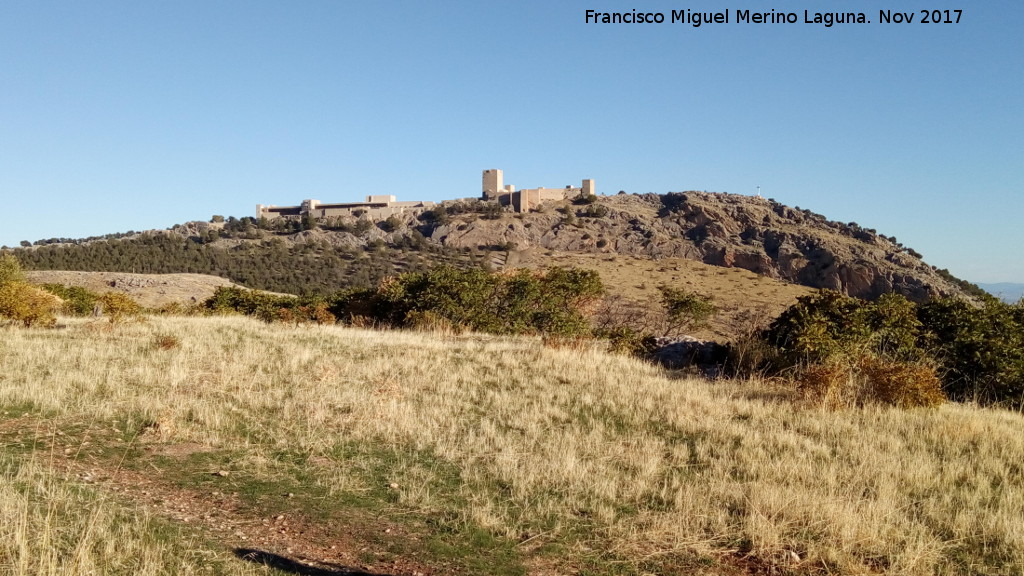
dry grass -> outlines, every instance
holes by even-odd
[[[68,479],[45,463],[35,460],[0,458],[0,573],[21,576],[81,576],[98,574],[156,576],[221,573],[222,567],[211,562],[198,543],[177,533],[140,511],[130,511]],[[263,574],[254,565],[233,561],[230,574]]]
[[[663,285],[713,297],[720,313],[711,319],[708,327],[691,332],[697,337],[722,341],[734,339],[744,330],[747,315],[755,311],[764,319],[772,319],[796,302],[796,298],[813,293],[811,288],[769,278],[744,269],[718,267],[683,258],[664,258],[656,261],[620,254],[604,254],[528,250],[515,253],[514,265],[518,267],[539,268],[554,266],[583,268],[597,271],[610,293],[637,304],[639,309],[663,314],[658,286]],[[656,325],[658,321],[645,323]]]
[[[3,330],[0,340],[0,404],[32,406],[42,414],[118,421],[138,428],[159,421],[166,440],[249,451],[252,462],[262,462],[274,450],[298,450],[317,462],[316,481],[337,493],[366,489],[365,465],[345,455],[388,451],[387,472],[402,504],[424,512],[443,512],[519,542],[526,554],[543,554],[542,544],[558,543],[561,561],[624,559],[634,565],[682,552],[712,555],[744,554],[768,562],[791,562],[793,552],[801,558],[791,569],[848,574],[882,571],[894,574],[1006,574],[1024,565],[1024,418],[1016,414],[957,405],[906,411],[878,408],[826,412],[799,406],[762,384],[671,379],[653,366],[585,347],[544,348],[538,340],[315,327],[270,326],[242,318],[162,318],[98,333],[77,322],[63,330]],[[166,337],[177,338],[179,346],[161,350],[152,343]]]

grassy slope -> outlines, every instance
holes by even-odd
[[[658,260],[615,254],[600,254],[531,250],[514,253],[510,262],[511,267],[543,268],[555,266],[580,268],[597,271],[610,294],[639,304],[653,321],[664,317],[658,286],[664,285],[712,297],[719,311],[705,328],[688,332],[700,338],[726,342],[750,329],[753,323],[764,323],[778,316],[801,296],[812,294],[814,289],[770,278],[743,269],[718,267],[683,258],[665,258]],[[644,330],[657,333],[657,321]]]
[[[738,566],[776,564],[794,573],[884,571],[896,574],[1003,574],[1024,565],[1024,417],[952,404],[937,410],[874,409],[828,412],[801,406],[790,394],[755,383],[677,380],[646,364],[592,350],[542,348],[536,340],[264,325],[243,318],[163,318],[126,326],[76,322],[64,330],[3,330],[0,339],[0,405],[76,435],[70,422],[95,422],[117,430],[126,446],[112,458],[125,467],[159,465],[173,482],[206,490],[211,467],[228,470],[234,487],[256,507],[267,506],[266,494],[300,492],[288,505],[310,516],[334,521],[367,513],[406,524],[411,544],[399,552],[466,573],[635,573],[671,569],[716,574]],[[155,462],[143,443],[173,455],[173,446],[203,446],[203,452]],[[116,534],[129,545],[147,547],[149,535]],[[3,534],[15,530],[19,519],[3,515]]]

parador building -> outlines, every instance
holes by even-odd
[[[256,204],[256,217],[271,220],[284,217],[303,217],[309,215],[319,218],[366,215],[371,218],[380,219],[406,212],[418,212],[434,208],[437,203],[430,201],[398,201],[395,195],[367,195],[365,202],[345,203],[326,203],[313,199],[306,199],[296,206],[281,206]],[[510,206],[515,212],[527,212],[535,209],[544,201],[558,201],[579,196],[596,195],[594,179],[583,179],[580,187],[549,188],[543,187],[517,190],[512,184],[504,184],[502,169],[489,169],[483,171],[481,200],[495,202],[503,206]]]

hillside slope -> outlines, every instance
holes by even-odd
[[[893,239],[856,225],[833,222],[809,211],[790,208],[764,198],[718,193],[688,192],[663,195],[622,195],[599,198],[594,206],[565,206],[572,216],[554,210],[504,217],[494,220],[478,219],[468,222],[463,218],[433,229],[430,238],[446,246],[465,247],[513,244],[520,248],[536,247],[565,252],[616,253],[651,259],[686,258],[717,266],[738,268],[814,288],[827,288],[870,300],[888,292],[898,292],[917,302],[940,296],[962,296],[966,293],[956,280],[926,264],[919,255]],[[605,213],[600,217],[587,217],[587,213]]]
[[[348,216],[319,222],[315,229],[301,230],[301,222],[280,220],[265,223],[231,218],[227,223],[192,222],[166,231],[154,231],[113,239],[49,243],[14,251],[30,270],[81,270],[159,273],[187,272],[213,274],[253,288],[290,293],[310,292],[329,293],[346,288],[371,286],[385,276],[440,264],[493,267],[515,266],[518,253],[530,253],[535,266],[543,265],[541,254],[564,265],[573,265],[571,255],[618,255],[644,260],[685,259],[717,267],[743,269],[769,278],[813,288],[829,288],[870,300],[888,292],[898,292],[917,302],[943,296],[970,297],[975,287],[925,263],[916,252],[899,244],[895,239],[855,225],[834,222],[809,211],[786,207],[769,199],[717,193],[691,192],[597,197],[590,204],[548,203],[538,212],[515,214],[478,201],[450,201],[435,210],[373,222]]]
[[[66,329],[7,330],[3,336],[5,378],[0,378],[0,454],[75,465],[72,481],[130,509],[159,517],[211,543],[222,553],[253,548],[289,561],[294,574],[342,574],[355,569],[374,574],[580,574],[632,576],[647,574],[758,575],[762,574],[1014,575],[1024,563],[1024,418],[1014,412],[951,404],[923,411],[886,408],[824,410],[802,403],[795,391],[754,381],[681,379],[650,364],[588,347],[548,349],[538,339],[269,324],[238,317],[193,318],[163,317],[99,330],[95,322],[70,321]],[[63,559],[105,550],[64,540]],[[14,533],[22,518],[16,511],[0,517],[0,532]],[[11,545],[10,556],[33,566],[31,552]],[[117,573],[101,566],[69,574]]]

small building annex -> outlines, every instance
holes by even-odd
[[[303,200],[299,206],[290,206],[282,207],[271,205],[257,204],[256,217],[271,220],[283,217],[313,215],[316,219],[339,216],[353,216],[359,214],[365,214],[372,219],[381,219],[408,211],[423,211],[434,207],[436,203],[429,201],[397,201],[395,195],[368,195],[365,202],[349,203],[334,203],[326,204],[314,199]]]

